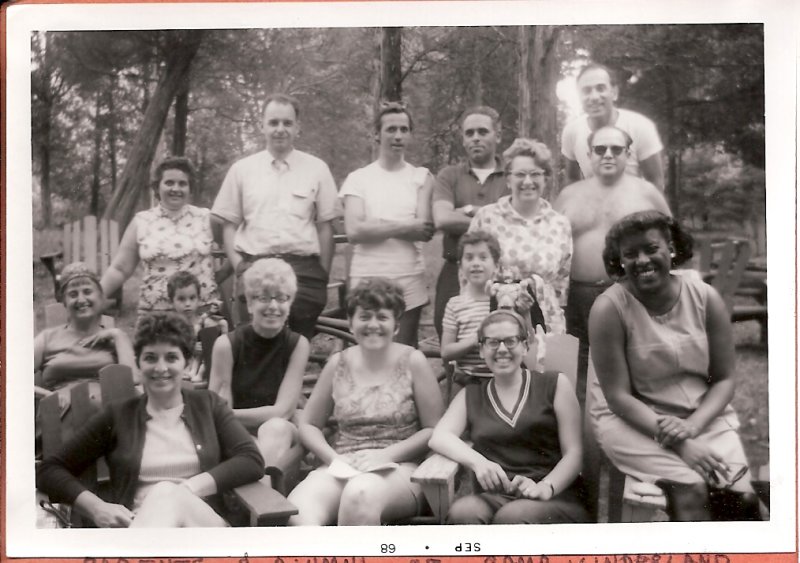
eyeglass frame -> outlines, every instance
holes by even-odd
[[[482,337],[479,339],[479,343],[486,346],[492,350],[498,350],[501,343],[505,346],[507,350],[512,350],[518,347],[525,339],[521,334],[500,339],[489,337]],[[508,342],[510,340],[515,340],[516,342],[510,346]],[[496,346],[494,346],[489,342],[496,341]]]
[[[591,151],[594,155],[602,157],[610,150],[613,157],[617,157],[621,155],[628,150],[628,146],[618,145],[594,145],[591,147]],[[602,152],[598,152],[598,149],[602,149]]]
[[[508,172],[508,175],[511,176],[517,180],[522,181],[529,177],[533,180],[542,180],[548,177],[549,173],[544,170],[537,170],[532,172],[524,171]]]
[[[251,296],[251,299],[263,304],[270,304],[273,300],[280,305],[285,304],[289,302],[293,299],[292,295],[285,294],[271,295],[260,294]]]

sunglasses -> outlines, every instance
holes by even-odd
[[[626,147],[617,145],[596,145],[592,147],[593,153],[598,156],[604,156],[609,149],[610,149],[613,156],[618,156],[622,154],[626,149]]]
[[[739,469],[727,478],[727,479],[713,470],[709,476],[714,487],[718,489],[729,489],[747,473],[748,469],[747,465],[742,465]]]

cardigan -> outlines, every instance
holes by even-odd
[[[88,420],[85,426],[63,445],[59,452],[44,459],[37,471],[36,480],[37,488],[50,496],[51,501],[71,503],[87,488],[77,477],[101,457],[105,457],[109,468],[111,487],[110,502],[123,505],[132,509],[137,486],[145,437],[147,395],[108,404],[98,413]],[[215,393],[205,390],[183,391],[184,412],[181,416],[188,428],[195,445],[202,472],[208,472],[216,482],[218,493],[258,480],[264,473],[264,462],[257,446],[247,431],[235,418],[230,408]],[[221,499],[216,495],[208,503],[216,509],[221,505]]]

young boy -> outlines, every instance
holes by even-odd
[[[478,337],[478,327],[490,311],[490,297],[488,293],[488,282],[493,278],[501,253],[498,241],[492,234],[482,231],[474,231],[463,234],[458,247],[460,277],[467,282],[460,295],[452,297],[448,302],[444,311],[441,345],[442,361],[456,361],[454,383],[463,386],[474,376],[492,376],[479,354]]]
[[[195,347],[195,356],[187,367],[187,377],[196,382],[206,380],[204,367],[202,363],[202,350],[199,340],[199,333],[203,328],[214,327],[219,327],[223,334],[228,332],[228,325],[226,320],[213,312],[220,310],[217,304],[209,304],[209,310],[198,315],[199,305],[200,284],[198,279],[191,273],[187,271],[179,271],[170,277],[167,284],[168,296],[173,305],[174,310],[185,317],[192,325],[198,340]]]

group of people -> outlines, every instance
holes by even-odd
[[[590,381],[593,426],[601,445],[615,466],[664,490],[673,520],[705,520],[720,517],[706,504],[711,488],[728,493],[726,508],[751,519],[759,515],[731,403],[735,365],[730,323],[720,295],[689,271],[672,271],[692,257],[691,238],[674,222],[662,193],[661,145],[654,124],[641,115],[614,107],[618,91],[610,69],[589,64],[576,79],[586,114],[566,125],[561,149],[570,181],[552,204],[542,197],[554,167],[549,147],[533,139],[516,139],[500,157],[501,124],[496,110],[482,105],[465,111],[460,125],[467,161],[444,168],[436,177],[404,160],[413,130],[412,115],[402,103],[384,103],[374,117],[378,160],[350,174],[339,189],[323,161],[294,148],[301,113],[296,99],[279,93],[266,98],[263,122],[267,149],[238,161],[229,170],[211,211],[188,204],[195,174],[186,158],[168,158],[156,168],[156,208],[138,213],[128,227],[112,265],[101,279],[79,264],[67,266],[62,277],[68,325],[44,330],[36,339],[37,393],[47,395],[59,356],[75,376],[88,377],[105,361],[131,364],[146,391],[143,397],[103,409],[61,452],[42,461],[36,484],[55,499],[70,502],[100,526],[223,525],[216,494],[260,477],[299,441],[320,464],[288,496],[299,510],[289,524],[376,524],[400,521],[420,513],[425,500],[410,474],[431,448],[467,466],[474,473],[474,494],[458,499],[447,518],[452,523],[535,523],[588,521],[582,488],[582,413],[590,344],[598,381]],[[343,203],[345,228],[353,250],[346,310],[355,345],[331,356],[302,412],[297,410],[315,322],[326,303],[337,196]],[[221,224],[222,244],[236,277],[236,300],[243,322],[220,335],[213,348],[208,391],[186,391],[181,381],[193,356],[197,329],[220,320],[208,311],[218,297],[211,256],[214,222]],[[444,263],[436,285],[434,318],[444,360],[455,362],[459,390],[446,409],[431,367],[416,347],[420,313],[428,301],[422,247],[438,230],[444,232]],[[133,345],[123,332],[101,326],[102,303],[132,275],[140,261],[144,267]],[[577,393],[564,375],[538,371],[547,333],[572,333],[582,342]],[[73,477],[100,455],[109,458],[116,497],[111,503],[100,500]],[[499,282],[524,286],[526,307],[491,310]],[[74,356],[103,349],[105,356],[75,371]]]

